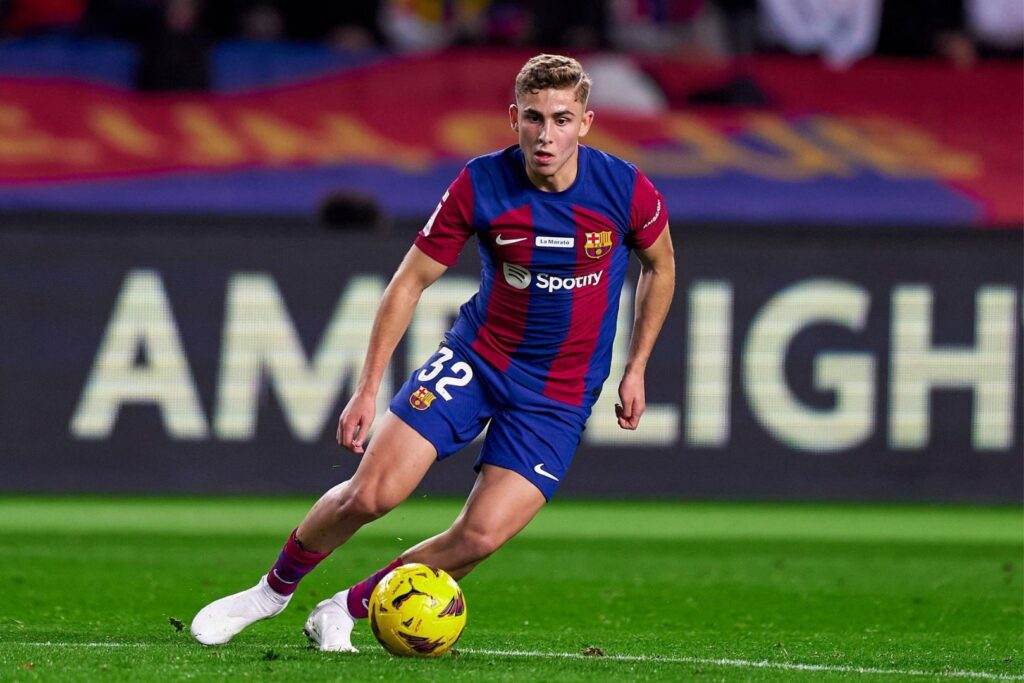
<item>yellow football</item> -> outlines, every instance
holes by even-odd
[[[434,657],[444,654],[457,642],[463,631],[467,617],[465,598],[457,582],[444,571],[422,564],[412,563],[400,566],[385,576],[373,591],[369,603],[369,620],[373,634],[385,649],[393,655]]]

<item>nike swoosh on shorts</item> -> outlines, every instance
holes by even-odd
[[[534,472],[540,475],[558,482],[560,480],[550,473],[545,470],[542,462],[534,467]]]

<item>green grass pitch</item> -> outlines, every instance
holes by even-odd
[[[203,648],[190,640],[186,623],[208,601],[251,585],[270,566],[286,536],[311,503],[311,499],[68,498],[0,496],[0,681],[295,680],[574,680],[823,681],[1024,680],[1024,523],[1020,508],[1004,507],[555,501],[524,533],[463,581],[470,618],[456,655],[433,660],[396,659],[384,654],[362,623],[353,638],[360,654],[324,654],[309,648],[300,629],[315,602],[382,566],[409,545],[444,528],[456,514],[460,501],[415,498],[365,530],[305,580],[288,610],[276,619],[259,623],[222,648]]]

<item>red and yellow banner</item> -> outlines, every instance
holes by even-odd
[[[494,74],[516,73],[518,56],[487,55],[469,60],[450,55],[390,61],[306,84],[242,95],[152,96],[66,81],[0,79],[0,185],[11,186],[192,171],[224,173],[239,169],[308,167],[373,164],[412,174],[428,172],[435,164],[466,159],[516,142],[507,122],[510,83]],[[1013,65],[986,66],[972,74],[937,73],[934,66],[870,64],[840,77],[809,63],[790,60],[758,65],[757,79],[781,106],[770,110],[676,110],[657,116],[639,117],[598,111],[597,122],[586,142],[637,163],[652,177],[712,179],[734,175],[787,183],[850,180],[867,174],[884,179],[936,181],[985,204],[990,222],[1022,222],[1021,193],[1024,182],[1020,71]]]

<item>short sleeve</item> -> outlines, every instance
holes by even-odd
[[[473,214],[473,188],[468,169],[464,168],[448,188],[431,217],[416,237],[415,244],[420,250],[435,260],[447,266],[454,265],[473,230],[472,218]]]
[[[630,207],[630,224],[629,241],[631,246],[638,249],[647,249],[655,242],[665,228],[668,219],[663,197],[645,175],[638,169]]]

